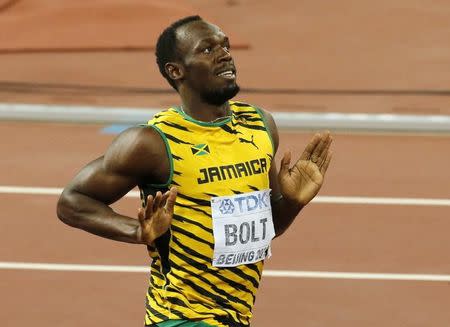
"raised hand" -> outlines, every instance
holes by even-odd
[[[138,210],[138,216],[140,224],[140,228],[138,232],[138,242],[149,245],[153,243],[154,240],[166,232],[170,226],[172,220],[177,192],[176,186],[172,188],[163,194],[159,190],[154,197],[150,194],[147,198],[147,202],[145,207]]]
[[[305,205],[311,201],[318,193],[323,183],[324,177],[330,163],[333,154],[330,150],[330,146],[332,142],[332,138],[329,132],[321,134],[315,134],[296,163],[290,168],[291,156],[291,152],[286,152],[282,158],[280,170],[278,176],[281,193],[285,199],[301,205]]]

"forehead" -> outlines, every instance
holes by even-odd
[[[212,24],[205,21],[194,21],[178,28],[176,33],[178,46],[180,49],[189,51],[191,49],[195,48],[200,42],[208,40],[215,40],[219,41],[226,37],[223,31],[217,26]]]

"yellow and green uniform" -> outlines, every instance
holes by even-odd
[[[268,175],[274,154],[273,143],[262,112],[257,108],[247,104],[230,101],[232,116],[219,122],[208,123],[197,121],[185,114],[180,108],[174,107],[156,114],[147,124],[159,132],[165,142],[171,169],[169,181],[163,185],[140,185],[142,198],[175,185],[178,190],[172,225],[168,232],[155,241],[154,246],[148,248],[152,259],[150,284],[147,296],[145,324],[149,325],[169,320],[183,319],[187,320],[202,321],[213,326],[248,326],[252,315],[251,311],[253,306],[263,267],[263,260],[253,264],[239,265],[234,267],[218,268],[212,265],[214,242],[210,201],[213,197],[233,195],[269,189]]]

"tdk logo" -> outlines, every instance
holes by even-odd
[[[231,198],[226,198],[221,201],[219,208],[220,212],[224,215],[233,214],[236,210],[240,211],[237,213],[241,214],[263,209],[270,207],[269,191],[264,192],[253,195],[248,195],[238,196]]]
[[[235,209],[235,207],[231,199],[223,199],[220,205],[219,209],[220,211],[223,215],[228,214],[233,214]]]

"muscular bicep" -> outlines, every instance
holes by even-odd
[[[151,183],[159,183],[169,176],[169,166],[164,144],[159,135],[151,129],[147,128],[133,128],[123,133],[112,143],[103,156],[93,161],[83,168],[68,186],[68,189],[75,191],[86,196],[107,204],[115,202],[140,183],[148,182]]]
[[[114,170],[112,166],[105,162],[105,155],[87,164],[75,177],[72,181],[65,189],[70,192],[75,192],[104,203],[108,205],[115,202],[126,194],[137,185],[137,178],[131,175],[126,175]]]

